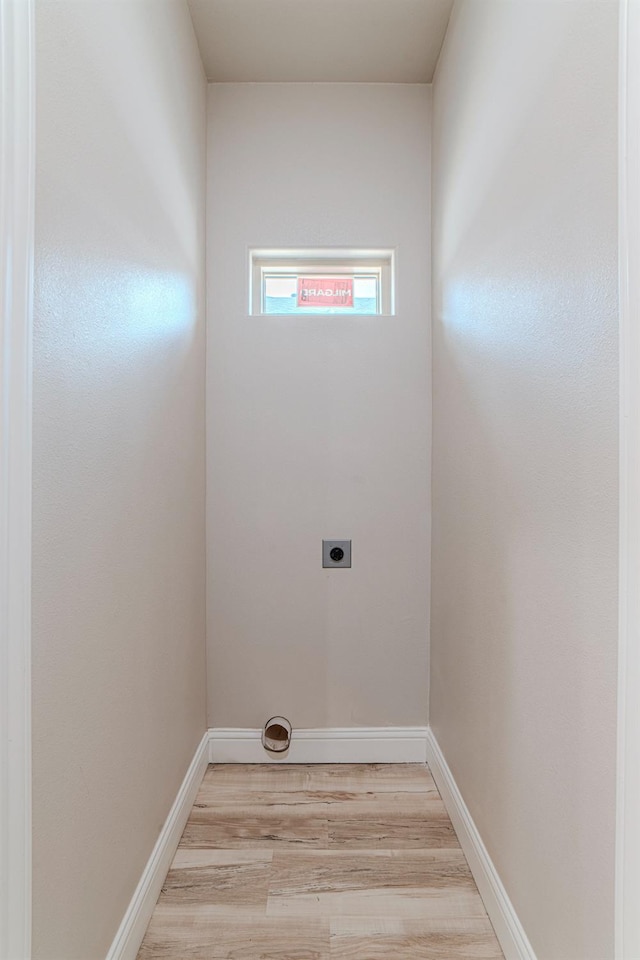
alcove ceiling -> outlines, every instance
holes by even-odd
[[[188,0],[207,77],[211,82],[372,82],[431,83],[454,0]]]

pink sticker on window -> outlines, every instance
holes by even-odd
[[[353,278],[333,277],[314,277],[308,278],[298,277],[297,302],[298,307],[312,306],[343,307],[353,307]]]

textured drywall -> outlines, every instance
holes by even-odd
[[[427,714],[430,364],[429,135],[430,88],[418,85],[222,84],[209,87],[208,218],[208,613],[209,721],[216,726],[258,727],[273,713],[284,713],[296,727],[424,724]],[[248,249],[252,247],[379,247],[397,249],[397,315],[393,317],[247,317]],[[352,570],[322,570],[321,539],[353,539]]]
[[[205,727],[204,478],[204,170],[206,86],[188,11],[181,0],[129,0],[125,2],[37,0],[37,171],[34,413],[33,646],[34,824],[34,957],[38,960],[103,960]]]
[[[617,4],[613,2],[462,0],[455,7],[434,83],[433,575],[432,580],[431,725],[540,960],[602,960],[613,955],[613,905],[617,535],[617,357],[616,226]]]

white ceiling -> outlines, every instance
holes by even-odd
[[[188,0],[207,76],[211,82],[382,82],[424,83],[431,81],[448,22],[453,0]]]

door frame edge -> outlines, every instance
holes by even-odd
[[[0,0],[0,373],[0,879],[0,959],[31,958],[32,880],[31,740],[31,619],[32,371],[35,172],[35,0]]]

